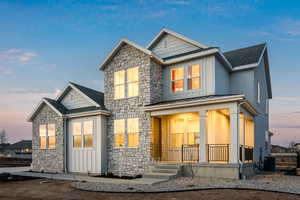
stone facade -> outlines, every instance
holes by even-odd
[[[32,170],[39,172],[64,173],[64,145],[63,122],[63,118],[59,117],[48,105],[44,105],[37,114],[33,120],[32,127],[33,132],[32,143]],[[39,149],[39,125],[43,124],[55,124],[56,142],[56,149]]]
[[[139,50],[126,44],[118,52],[110,62],[106,66],[104,70],[105,74],[105,107],[113,114],[107,119],[108,139],[107,147],[108,149],[108,172],[122,176],[131,176],[141,174],[148,167],[151,162],[150,144],[151,142],[151,131],[150,114],[143,111],[143,107],[148,104],[161,100],[161,67],[152,61],[150,57]],[[126,69],[131,67],[139,67],[139,95],[135,97],[114,100],[114,72],[120,70]],[[120,119],[134,118],[139,117],[139,148],[127,148],[127,135],[125,135],[125,147],[118,148],[113,146],[114,142],[114,119]],[[127,87],[125,87],[125,97],[127,93]]]

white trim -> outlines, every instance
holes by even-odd
[[[110,112],[108,111],[102,110],[98,110],[96,111],[88,111],[79,113],[75,113],[63,115],[63,117],[70,118],[84,117],[86,116],[101,115],[109,116],[110,114]]]
[[[165,29],[165,28],[161,30],[147,46],[147,49],[151,49],[153,45],[154,44],[160,39],[162,35],[166,33],[167,34],[169,34],[175,37],[188,43],[200,48],[206,48],[208,47],[198,42],[184,36],[180,34],[175,32],[168,29]]]
[[[251,64],[243,65],[235,67],[231,70],[236,71],[237,71],[241,70],[254,68],[258,66],[260,64],[258,63],[253,63]]]
[[[104,66],[108,63],[111,58],[112,57],[114,56],[124,43],[134,47],[137,49],[150,56],[150,57],[155,59],[161,63],[164,61],[160,58],[160,57],[156,55],[151,51],[125,38],[123,40],[122,38],[119,42],[112,50],[99,66],[100,70],[104,70]]]
[[[50,104],[47,100],[43,98],[34,109],[29,116],[28,118],[27,116],[27,121],[30,122],[31,122],[33,117],[35,116],[36,112],[40,110],[41,106],[45,103],[47,105],[53,110],[61,117],[63,116],[63,114]]]
[[[101,105],[100,105],[92,99],[90,98],[76,87],[76,86],[71,83],[69,83],[67,87],[65,87],[63,91],[57,96],[55,100],[57,101],[61,101],[65,95],[65,94],[67,91],[69,87],[70,87],[83,96],[84,98],[95,106],[97,107],[101,107]]]
[[[173,64],[187,60],[199,57],[206,56],[217,53],[220,51],[216,48],[213,49],[205,50],[200,52],[184,56],[178,57],[179,58],[168,59],[167,61],[163,62],[163,64],[168,65]]]
[[[234,101],[243,100],[245,99],[245,95],[234,95],[236,96],[224,97],[218,97],[210,99],[206,99],[196,100],[188,102],[172,102],[168,104],[160,105],[156,105],[145,107],[144,106],[144,111],[154,111],[166,109],[183,107],[187,107],[200,105],[204,105],[218,103],[230,102]]]

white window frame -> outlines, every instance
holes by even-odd
[[[72,138],[72,149],[76,150],[77,149],[94,149],[95,147],[95,133],[96,129],[95,124],[95,120],[93,119],[81,119],[79,120],[75,120],[71,122],[71,128],[72,132],[71,130]],[[84,144],[84,122],[88,122],[91,121],[92,123],[92,135],[91,133],[92,139],[92,147],[85,147]],[[80,123],[81,125],[80,135],[81,137],[81,146],[79,147],[74,147],[74,143],[73,126],[74,123]]]
[[[139,148],[140,143],[139,139],[140,141],[140,136],[139,132],[140,133],[139,127],[140,121],[139,123],[140,119],[137,117],[133,118],[127,118],[125,121],[125,122],[127,126],[127,128],[125,132],[126,132],[127,139],[127,148]],[[137,124],[138,132],[129,132],[128,120],[130,120],[131,119],[137,119]],[[138,138],[138,145],[136,146],[130,146],[128,145],[129,143],[129,134],[137,134]]]
[[[126,89],[126,70],[117,70],[119,71],[115,71],[113,74],[114,78],[114,100],[122,99],[126,98],[126,93],[125,95]],[[124,71],[123,83],[116,83],[116,73],[120,73],[121,72]],[[116,88],[119,86],[123,86],[123,97],[118,97],[117,99],[116,94]]]
[[[178,67],[174,67],[170,68],[170,90],[171,94],[177,94],[182,92],[185,91],[185,81],[186,79],[185,66],[176,66]],[[172,80],[172,71],[175,70],[179,69],[182,68],[183,70],[183,75],[182,79],[180,79]],[[173,82],[177,82],[175,81],[183,81],[183,87],[181,91],[178,91],[174,92],[173,89]]]
[[[133,98],[139,96],[140,91],[139,90],[139,67],[129,67],[131,68],[127,68],[125,72],[126,79],[125,83],[126,81],[126,83],[125,87],[128,88],[124,90],[127,91],[125,95],[125,97],[129,98]],[[138,78],[137,81],[133,81],[129,82],[128,75],[128,70],[133,69],[133,68],[137,68],[137,74]],[[133,96],[129,96],[129,85],[131,84],[135,84],[133,83],[137,83],[137,95]]]
[[[56,124],[54,123],[48,123],[44,124],[39,124],[39,135],[38,133],[39,141],[39,149],[50,149],[50,150],[52,149],[56,149],[57,144],[56,135]],[[54,131],[55,143],[55,147],[51,147],[51,148],[49,146],[49,141],[48,126],[50,125],[54,125]],[[46,141],[45,142],[45,147],[42,148],[41,146],[41,142],[40,129],[41,126],[45,126],[45,136],[44,136]]]

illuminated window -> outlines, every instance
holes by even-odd
[[[127,119],[128,135],[128,147],[138,147],[139,143],[139,119],[137,118],[129,118],[131,119]]]
[[[83,127],[84,130],[83,135],[84,143],[84,147],[93,147],[93,121],[85,121]]]
[[[40,142],[39,140],[40,144],[40,148],[46,148],[46,125],[40,125],[39,128],[39,134]]]
[[[128,94],[127,96],[129,97],[138,96],[139,82],[138,67],[133,67],[135,68],[131,68],[127,69],[127,78],[128,90]]]
[[[48,132],[48,148],[55,148],[56,146],[55,130],[55,124],[48,124],[47,128]]]
[[[75,148],[77,148],[81,147],[82,138],[81,133],[81,122],[75,122],[72,124],[72,128],[73,142],[73,147]]]
[[[178,68],[171,69],[171,85],[172,91],[173,93],[183,91],[184,87],[184,68],[182,67]]]
[[[125,120],[123,119],[119,119],[121,120],[114,120],[114,146],[117,147],[124,147],[125,145],[124,134],[125,136]]]
[[[118,71],[114,73],[114,81],[115,95],[115,99],[120,99],[125,98],[125,70],[120,70],[122,71]]]
[[[192,65],[188,67],[188,89],[190,90],[195,89],[199,89],[200,87],[200,65],[198,64],[194,64],[196,65]]]

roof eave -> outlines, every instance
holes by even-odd
[[[156,60],[160,62],[163,62],[163,60],[156,55],[154,53],[147,49],[127,39],[123,39],[119,41],[119,42],[113,49],[99,66],[99,69],[102,71],[104,71],[105,67],[107,64],[113,57],[116,54],[123,44],[127,44],[134,47],[139,50],[148,55]]]
[[[175,32],[168,29],[165,29],[165,28],[161,30],[147,46],[146,48],[149,49],[151,49],[154,44],[165,34],[169,34],[179,39],[189,43],[190,44],[191,44],[200,48],[208,48],[208,47],[198,42],[186,37],[186,36],[180,34]]]
[[[234,95],[236,96],[224,97],[218,97],[211,99],[204,99],[187,102],[173,102],[168,104],[160,105],[156,105],[145,107],[144,106],[144,111],[147,112],[156,111],[160,110],[177,108],[182,107],[187,107],[196,106],[213,104],[220,103],[224,103],[236,101],[240,101],[245,99],[245,95]]]
[[[39,111],[43,104],[46,104],[47,105],[61,117],[63,116],[63,113],[62,113],[49,103],[46,99],[43,98],[39,103],[34,109],[33,111],[26,120],[28,121],[26,122],[32,122],[33,119],[38,111]]]

